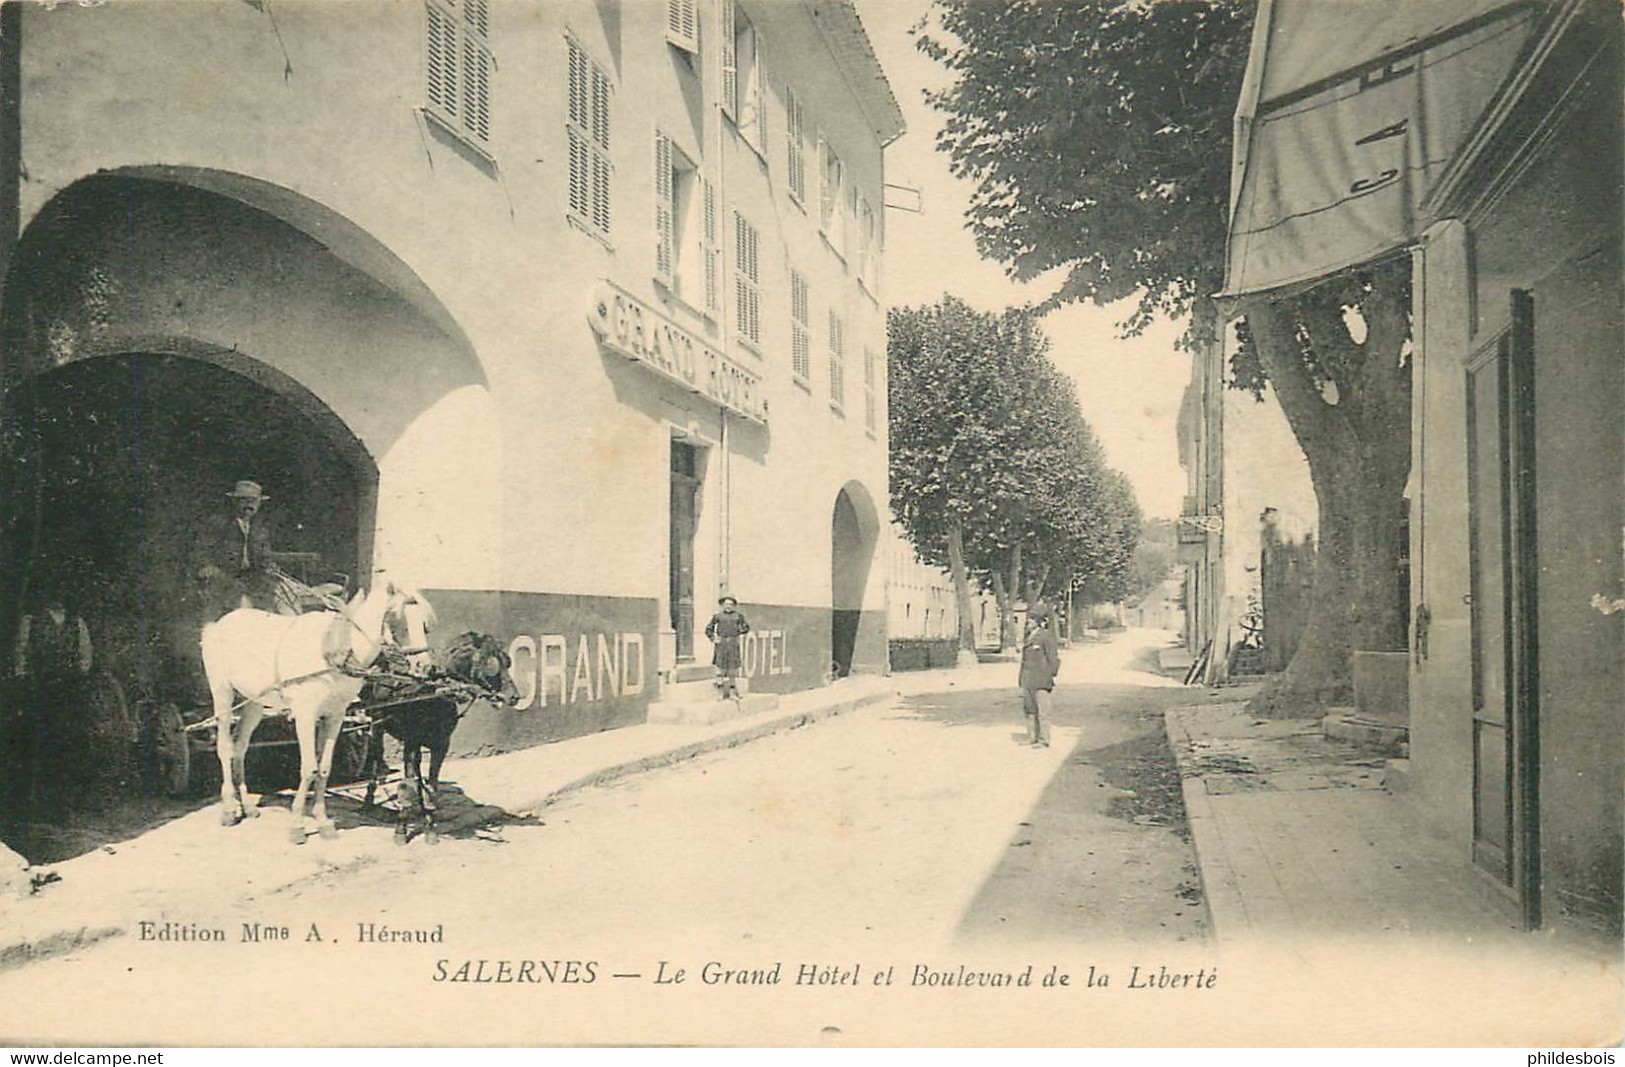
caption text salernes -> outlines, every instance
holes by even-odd
[[[86,1067],[105,1065],[112,1067],[139,1067],[143,1065],[163,1065],[163,1052],[134,1053],[59,1051],[52,1053],[11,1053],[9,1059],[12,1065],[82,1065]]]
[[[596,960],[445,958],[436,960],[431,978],[436,983],[589,985],[604,979],[647,982],[657,986],[731,986],[971,988],[1077,988],[1082,989],[1211,990],[1218,982],[1218,969],[1208,966],[1192,971],[1171,970],[1165,965],[1133,965],[1115,974],[1092,964],[1074,974],[1055,965],[986,970],[963,965],[887,964],[879,966],[862,964],[799,963],[788,967],[781,961],[758,967],[738,967],[711,960],[695,969],[660,960],[652,970],[616,970]]]

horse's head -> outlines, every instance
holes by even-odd
[[[458,637],[446,650],[443,661],[446,673],[455,678],[472,684],[486,691],[489,701],[502,706],[511,706],[518,701],[518,692],[511,676],[511,659],[500,641],[487,634],[469,631]]]

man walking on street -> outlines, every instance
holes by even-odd
[[[1051,694],[1059,667],[1059,650],[1050,610],[1042,601],[1034,600],[1028,612],[1026,630],[1022,645],[1019,680],[1028,727],[1028,743],[1035,748],[1048,747],[1048,736],[1043,724],[1044,713],[1049,711]]]

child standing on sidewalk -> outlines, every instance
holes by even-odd
[[[1035,748],[1048,747],[1048,737],[1042,721],[1044,712],[1049,710],[1050,699],[1059,666],[1058,642],[1052,624],[1052,615],[1048,606],[1041,601],[1035,601],[1030,607],[1022,646],[1019,679],[1029,730],[1028,743]]]
[[[720,611],[713,615],[706,627],[705,635],[714,642],[713,663],[717,670],[719,694],[722,699],[738,699],[737,675],[741,666],[740,637],[750,631],[750,626],[744,615],[737,610],[737,599],[726,595],[719,599]]]

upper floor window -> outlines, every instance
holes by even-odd
[[[808,284],[804,275],[792,268],[790,274],[792,335],[792,367],[794,378],[805,383],[810,377],[810,297]]]
[[[761,73],[760,38],[751,21],[733,0],[722,0],[720,37],[722,80],[722,105],[725,114],[732,118],[741,137],[760,154],[765,151],[765,129],[766,121],[764,84]]]
[[[876,230],[876,216],[866,198],[858,193],[856,200],[857,277],[871,295],[878,295],[879,251]]]
[[[593,231],[607,238],[610,231],[610,107],[611,83],[603,68],[593,61],[573,38],[569,38],[567,133],[569,145],[569,213]]]
[[[428,112],[455,133],[481,146],[489,143],[491,73],[493,65],[489,43],[489,0],[426,0],[425,69]]]
[[[667,0],[667,15],[666,38],[673,45],[692,55],[697,55],[699,48],[696,0]]]
[[[831,405],[838,411],[844,410],[844,358],[845,354],[844,335],[844,322],[833,309],[829,313],[829,397]]]
[[[844,260],[847,254],[847,212],[845,206],[847,198],[847,186],[842,162],[827,141],[820,141],[821,168],[820,229],[836,253]]]
[[[735,246],[735,277],[736,331],[740,337],[755,346],[761,343],[761,292],[759,262],[760,233],[736,211],[734,216]]]
[[[797,203],[806,204],[806,171],[804,146],[805,134],[805,122],[804,109],[800,98],[793,90],[786,88],[786,127],[788,188],[791,196]]]
[[[873,349],[866,346],[864,350],[864,389],[865,411],[865,427],[871,433],[876,432],[878,411],[877,394],[877,358]]]
[[[654,147],[656,244],[655,273],[658,281],[690,304],[714,312],[719,305],[717,219],[714,186],[702,176],[697,165],[664,132],[656,130]]]

